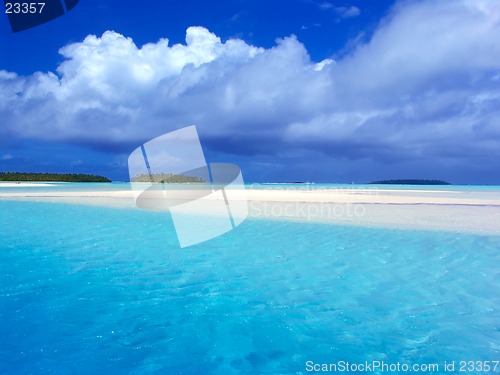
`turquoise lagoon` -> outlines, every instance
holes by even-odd
[[[449,232],[384,229],[274,220],[248,219],[236,229],[218,238],[180,250],[169,214],[158,212],[58,203],[0,200],[0,374],[309,374],[307,363],[335,363],[343,361],[355,364],[378,361],[388,364],[439,364],[430,373],[444,373],[444,363],[455,361],[457,374],[460,361],[500,361],[500,237]],[[495,371],[472,370],[466,373],[500,373],[500,364]]]

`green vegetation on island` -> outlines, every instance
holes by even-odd
[[[187,183],[205,183],[206,181],[199,177],[184,175],[173,174],[167,173],[160,173],[156,174],[141,174],[137,176],[132,178],[131,182],[151,182],[172,184]]]
[[[70,174],[48,173],[31,173],[9,172],[0,172],[0,181],[28,182],[112,182],[108,178],[96,175],[82,174]]]
[[[415,179],[397,179],[393,180],[383,180],[371,182],[371,184],[384,184],[405,185],[451,185],[448,182],[440,180]]]

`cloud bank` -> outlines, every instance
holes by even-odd
[[[110,30],[99,37],[91,35],[81,42],[68,45],[60,49],[63,60],[55,72],[38,72],[28,77],[0,70],[0,115],[3,120],[0,135],[5,140],[46,140],[63,142],[110,152],[127,152],[145,140],[187,125],[196,124],[203,142],[219,152],[242,156],[268,155],[285,159],[314,154],[333,159],[362,160],[384,164],[419,161],[455,167],[491,163],[491,168],[500,169],[500,2],[487,0],[445,0],[400,3],[382,20],[369,42],[356,44],[350,53],[337,60],[311,61],[304,45],[294,36],[278,39],[274,47],[267,49],[252,46],[237,38],[224,41],[203,27],[189,27],[185,44],[172,45],[165,39],[138,47],[132,39]],[[346,7],[346,14],[355,15]]]

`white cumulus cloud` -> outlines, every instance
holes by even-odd
[[[361,10],[358,7],[354,6],[344,6],[342,7],[335,7],[334,10],[338,13],[341,18],[350,18],[359,16],[361,14]]]

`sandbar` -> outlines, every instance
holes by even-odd
[[[46,183],[39,183],[33,182],[35,183],[27,182],[0,182],[0,188],[5,187],[11,188],[16,187],[48,187],[53,186],[56,184]]]
[[[377,227],[438,230],[500,235],[500,189],[485,190],[455,189],[445,190],[355,188],[328,188],[300,187],[296,189],[265,188],[249,186],[245,189],[231,190],[231,200],[248,200],[249,218],[260,219],[283,220]],[[120,190],[68,191],[57,188],[49,191],[37,192],[18,191],[0,192],[0,200],[22,200],[103,206],[126,209],[137,209],[132,191],[125,186]]]

